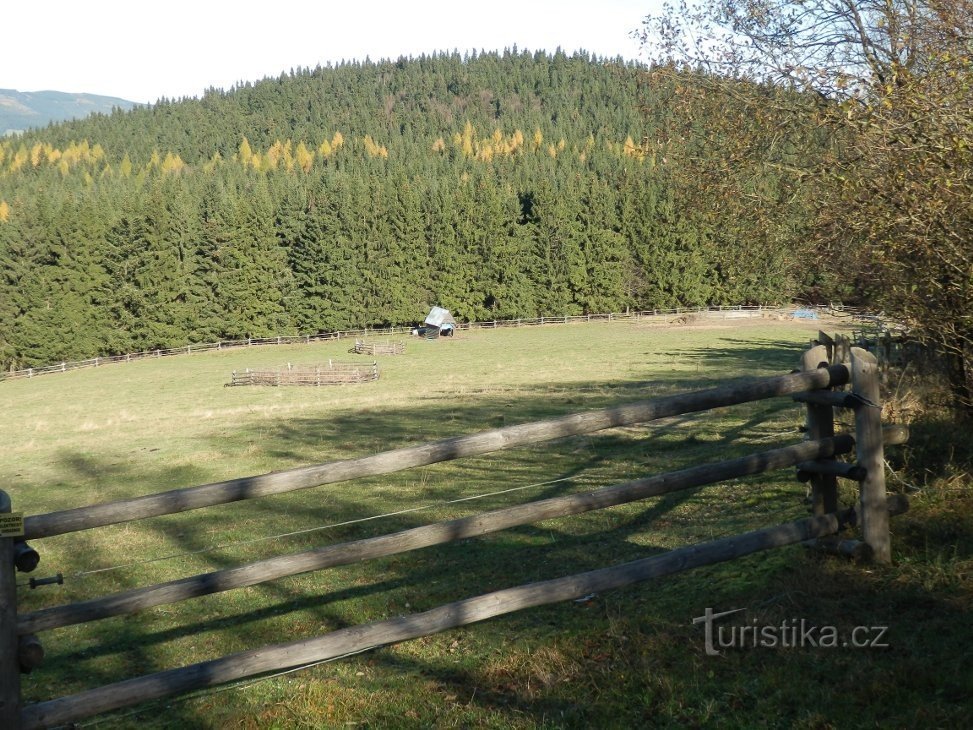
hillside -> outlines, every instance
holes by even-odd
[[[509,52],[466,57],[452,54],[301,70],[223,92],[69,122],[0,143],[0,367],[19,366],[220,339],[413,322],[433,304],[446,305],[462,319],[529,317],[685,305],[767,303],[784,300],[818,283],[803,268],[814,253],[800,248],[808,216],[796,162],[820,153],[825,142],[812,127],[791,130],[782,143],[773,100],[786,92],[766,88],[766,114],[734,104],[734,95],[690,77],[657,79],[646,67],[591,56]],[[741,160],[734,133],[742,127],[768,143]],[[754,189],[773,192],[780,203],[757,209],[748,202]],[[716,183],[701,193],[700,178]]]
[[[132,102],[119,98],[88,94],[76,94],[54,91],[22,92],[10,89],[0,89],[0,137],[32,128],[46,127],[49,123],[83,118],[95,113],[110,114],[114,109],[129,110],[136,105]]]

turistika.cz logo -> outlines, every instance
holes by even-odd
[[[844,632],[831,625],[818,626],[810,623],[804,618],[785,619],[782,623],[761,625],[755,617],[748,625],[716,625],[717,620],[745,611],[744,608],[715,613],[712,608],[705,608],[704,615],[692,619],[693,624],[704,624],[705,653],[711,656],[720,655],[722,650],[733,649],[772,648],[888,648],[886,637],[888,626],[856,626]]]

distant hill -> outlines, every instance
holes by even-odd
[[[88,94],[77,94],[54,91],[24,92],[8,89],[0,89],[0,136],[32,128],[44,127],[49,123],[83,118],[93,113],[109,113],[116,107],[125,110],[133,108],[135,103],[119,98]]]

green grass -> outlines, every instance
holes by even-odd
[[[970,643],[973,497],[953,476],[950,490],[927,486],[895,526],[892,568],[864,568],[788,548],[571,603],[536,609],[241,687],[150,704],[98,720],[107,727],[401,727],[720,726],[724,727],[958,726],[969,711],[973,685],[962,647]],[[334,388],[223,388],[233,369],[353,359],[347,342],[235,350],[126,364],[0,384],[6,408],[0,416],[6,447],[0,455],[0,478],[18,510],[31,514],[332,460],[715,384],[725,379],[788,372],[816,327],[771,323],[722,328],[653,328],[626,323],[479,331],[436,342],[410,340],[404,356],[379,358],[382,374],[378,383]],[[591,569],[806,515],[803,486],[783,472],[525,527],[470,541],[311,574],[44,634],[46,664],[23,680],[26,699],[41,700],[129,677],[427,608],[500,588]],[[775,400],[417,469],[412,471],[37,541],[43,559],[35,577],[63,572],[66,585],[21,591],[21,612],[317,546],[372,535],[535,499],[604,486],[636,477],[796,441],[803,412],[788,400]],[[706,657],[701,628],[690,623],[706,609],[744,608],[763,625],[798,616],[815,625],[889,625],[889,650],[753,649]],[[425,508],[374,520],[354,521],[420,507]]]

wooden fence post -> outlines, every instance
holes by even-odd
[[[836,512],[838,508],[837,485],[837,477],[832,474],[817,473],[811,477],[812,514],[821,515]],[[807,402],[806,433],[808,439],[817,440],[834,437],[834,412],[832,406]],[[822,344],[812,347],[803,353],[801,363],[801,371],[813,371],[823,364],[825,366],[830,365],[827,345]]]
[[[851,373],[853,394],[861,399],[863,405],[855,410],[857,463],[868,473],[860,485],[861,528],[864,541],[871,547],[876,563],[891,563],[889,521],[886,494],[879,380],[879,367],[877,359],[873,354],[861,348],[853,347],[851,351]]]
[[[6,730],[18,730],[21,726],[20,668],[18,658],[17,613],[16,598],[16,576],[14,546],[14,537],[0,537],[0,726]],[[0,517],[11,513],[11,500],[7,493],[0,489]]]

